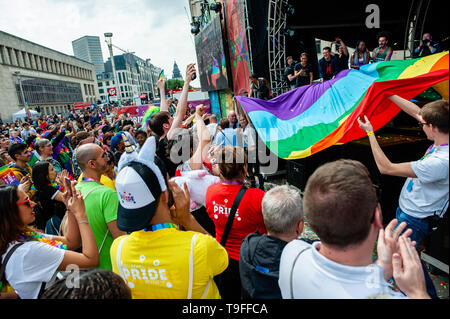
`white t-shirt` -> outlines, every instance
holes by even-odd
[[[428,156],[420,160],[411,163],[411,167],[417,178],[408,178],[405,183],[402,189],[399,200],[399,205],[402,211],[411,216],[417,218],[425,218],[431,216],[435,213],[445,212],[448,205],[449,193],[449,145],[436,147],[433,152],[428,154]]]
[[[250,124],[248,124],[245,128],[243,133],[244,137],[244,146],[249,147],[249,148],[252,147],[256,146],[256,141],[257,137],[256,135],[256,131],[252,125]]]
[[[290,276],[294,261],[300,252],[306,249],[298,258],[294,265],[292,284],[293,282],[293,299],[363,299],[380,295],[385,294],[393,298],[406,298],[403,294],[396,292],[389,288],[388,284],[383,277],[383,271],[381,267],[375,264],[358,267],[341,265],[328,259],[319,253],[317,250],[321,242],[316,242],[312,245],[300,240],[293,240],[284,249],[281,256],[279,275],[279,284],[283,299],[292,299],[290,291]]]
[[[211,138],[211,145],[213,142],[213,140],[216,134],[217,130],[217,128],[218,124],[216,123],[211,123],[206,126],[210,134]]]
[[[65,250],[57,248],[45,243],[37,241],[30,241],[17,248],[10,258],[6,266],[5,275],[8,282],[14,289],[21,299],[37,299],[43,281],[47,283],[51,281],[55,274],[64,257]],[[9,246],[6,252],[2,257],[2,262],[7,253],[17,242],[13,242]]]

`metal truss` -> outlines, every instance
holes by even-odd
[[[287,91],[288,89],[287,85],[284,80],[284,74],[286,55],[286,39],[285,32],[287,24],[287,13],[283,9],[287,7],[288,3],[288,0],[269,0],[268,25],[268,52],[269,66],[270,82],[272,91],[275,96],[279,95]]]
[[[414,48],[418,46],[423,34],[426,19],[431,0],[412,0],[410,8],[406,28],[405,34],[404,45],[405,59],[409,59],[413,58],[413,52]]]
[[[252,53],[251,34],[252,28],[249,23],[248,13],[248,9],[247,0],[242,0],[243,9],[245,18],[245,24],[244,22],[246,34],[247,39],[249,64],[249,73],[253,75],[253,64]]]

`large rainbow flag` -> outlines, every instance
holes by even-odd
[[[274,154],[284,159],[297,159],[307,157],[333,145],[347,142],[361,138],[365,136],[365,132],[359,128],[357,117],[367,115],[375,130],[385,126],[401,109],[388,99],[393,93],[409,100],[432,86],[444,97],[448,99],[449,61],[449,55],[448,51],[416,59],[388,61],[375,63],[362,66],[359,70],[349,69],[341,71],[334,79],[320,83],[315,83],[295,89],[268,101],[244,97],[235,97],[249,116],[261,139]]]

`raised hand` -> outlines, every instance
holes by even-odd
[[[68,199],[67,204],[67,208],[70,213],[74,214],[74,215],[77,220],[78,221],[83,220],[87,220],[86,212],[85,209],[85,205],[83,197],[80,191],[76,189],[75,188],[73,182],[72,184],[72,196]]]
[[[394,228],[398,222],[395,218],[388,225],[385,230],[380,229],[378,239],[377,248],[378,258],[378,262],[383,269],[385,278],[388,279],[392,277],[392,255],[399,252],[399,237],[407,225],[404,221],[394,230]],[[407,238],[412,234],[412,230],[408,228],[403,234],[404,237]]]
[[[413,242],[408,238],[402,235],[399,240],[399,245],[400,253],[395,253],[393,256],[393,275],[396,283],[400,290],[408,296],[408,297],[418,299],[431,299],[427,293],[425,280],[420,258]]]
[[[196,114],[200,116],[201,117],[203,116],[206,108],[205,107],[203,104],[199,104],[201,105],[197,105],[196,108]]]
[[[161,78],[157,81],[157,85],[160,90],[160,91],[164,91],[165,87],[165,80],[163,77]]]
[[[170,213],[172,218],[175,223],[183,225],[187,225],[189,218],[193,215],[190,215],[190,195],[186,183],[184,185],[184,192],[174,181],[169,181],[169,187],[172,193],[174,201],[174,205],[170,209]]]
[[[192,80],[192,76],[195,72],[196,74],[195,64],[189,64],[186,69],[186,79],[185,83],[190,83]]]
[[[357,121],[358,121],[360,128],[364,130],[367,134],[368,133],[374,130],[369,120],[365,114],[364,116],[365,122],[362,121],[360,117],[358,117]]]

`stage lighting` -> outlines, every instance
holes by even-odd
[[[197,35],[200,31],[200,22],[195,20],[193,20],[193,22],[191,24],[191,33],[195,35]]]
[[[210,9],[211,10],[217,12],[219,12],[221,9],[221,3],[215,2],[213,3],[211,3],[209,7]]]
[[[295,8],[290,4],[284,3],[282,6],[282,11],[283,13],[288,15],[289,16],[293,16],[295,13]]]
[[[287,28],[284,31],[284,35],[289,37],[293,37],[295,34],[295,30],[294,30]]]

